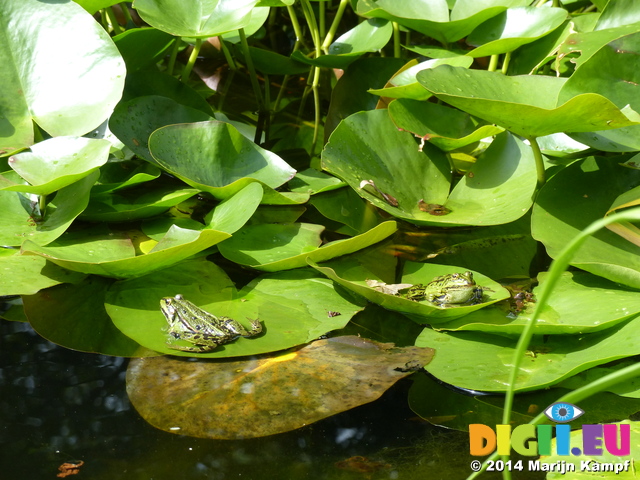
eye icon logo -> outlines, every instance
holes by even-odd
[[[565,423],[570,422],[578,418],[584,414],[584,411],[578,407],[572,404],[563,402],[559,402],[551,405],[544,411],[544,414],[551,420],[557,423]]]

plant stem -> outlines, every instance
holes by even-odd
[[[181,37],[176,37],[173,44],[170,57],[167,66],[167,72],[169,75],[173,75],[176,59],[180,48],[181,42]]]
[[[109,19],[112,28],[115,35],[122,33],[122,29],[117,20],[117,18],[114,11],[113,11],[112,7],[108,7],[103,11],[105,11]]]
[[[533,152],[536,165],[537,177],[537,184],[538,188],[542,187],[546,181],[544,161],[541,151],[537,142],[537,137],[528,137],[529,142]]]
[[[255,69],[253,63],[245,33],[243,28],[238,30],[241,42],[240,43],[248,70],[252,87],[258,108],[258,119],[254,140],[255,144],[260,144],[265,120],[266,108]],[[265,85],[265,89],[270,87]]]
[[[182,83],[186,83],[190,75],[202,45],[202,38],[197,38],[193,49],[186,65],[182,72],[181,79]]]
[[[507,72],[511,57],[511,52],[507,52],[504,58],[501,72],[505,75],[507,74]]]
[[[126,20],[127,25],[125,25],[129,28],[131,28],[135,27],[135,22],[134,22],[129,9],[126,3],[127,2],[120,2],[119,5],[122,10],[124,16]]]
[[[488,71],[496,71],[498,63],[499,55],[495,54],[490,57],[490,62],[488,67]]]
[[[340,0],[340,3],[338,7],[334,18],[328,32],[325,37],[321,47],[324,52],[327,53],[329,47],[333,41],[338,27],[349,0]]]
[[[315,112],[314,119],[314,132],[311,147],[311,155],[313,155],[319,134],[319,129],[321,117],[319,92],[318,88],[320,79],[320,68],[313,66],[311,73],[311,87],[314,97],[314,108]],[[308,0],[301,0],[301,6],[311,33],[315,49],[315,58],[322,56],[322,48],[320,42],[320,38],[317,24],[313,10]]]
[[[393,40],[394,58],[400,58],[401,53],[400,42],[400,33],[399,26],[397,22],[392,22],[393,32]]]
[[[502,423],[507,426],[510,422],[518,373],[527,348],[531,340],[536,325],[541,312],[546,305],[551,294],[562,274],[567,268],[571,259],[587,238],[608,225],[612,223],[623,221],[640,221],[640,208],[633,208],[595,221],[572,239],[551,264],[545,283],[541,285],[538,295],[535,309],[524,329],[517,344],[513,357],[508,389],[506,393]],[[612,373],[561,397],[558,402],[579,402],[618,383],[640,376],[640,364],[634,364],[619,371]],[[495,453],[486,459],[481,470],[470,475],[467,480],[472,480],[482,473],[486,468],[487,462],[495,460],[499,455]],[[535,425],[545,421],[545,415],[541,413],[528,423]]]

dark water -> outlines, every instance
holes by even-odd
[[[148,425],[130,405],[124,388],[127,359],[80,353],[61,348],[41,338],[25,323],[0,321],[0,479],[38,479],[55,478],[61,464],[80,460],[84,462],[78,475],[67,477],[73,479],[236,479],[463,479],[470,473],[467,436],[463,433],[436,428],[417,418],[407,406],[407,392],[412,380],[401,381],[377,401],[289,433],[242,441],[203,440],[166,433]],[[378,462],[379,469],[371,472],[356,471],[363,462]],[[540,476],[519,476],[513,478],[544,478]],[[366,457],[363,461],[347,458]],[[483,479],[500,478],[487,475]]]

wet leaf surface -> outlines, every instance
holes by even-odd
[[[330,416],[376,399],[398,380],[430,362],[434,354],[434,349],[411,347],[398,348],[388,343],[380,343],[354,336],[346,336],[317,341],[297,351],[276,356],[225,362],[186,362],[170,357],[136,359],[131,362],[127,375],[127,392],[136,409],[152,425],[169,432],[205,438],[235,439],[265,436],[296,429]]]

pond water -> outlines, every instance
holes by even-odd
[[[407,391],[411,383],[410,377],[399,382],[377,401],[292,432],[244,441],[225,441],[190,438],[160,431],[147,424],[129,403],[125,389],[127,359],[81,353],[58,347],[37,335],[27,323],[0,321],[0,444],[0,465],[15,472],[23,479],[56,478],[60,464],[83,461],[78,477],[96,480],[117,478],[158,480],[179,478],[202,479],[240,478],[245,479],[464,479],[470,473],[467,434],[434,427],[417,417],[407,406]],[[514,474],[513,479],[543,479],[543,474]],[[498,479],[497,474],[480,477],[484,479]]]

